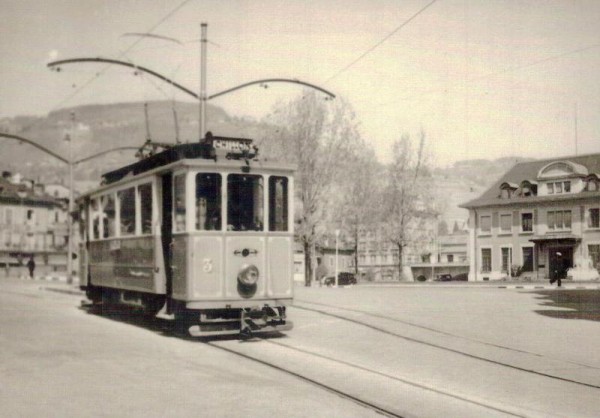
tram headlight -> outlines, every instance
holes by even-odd
[[[259,271],[257,267],[251,264],[244,264],[240,270],[238,274],[238,281],[242,284],[246,286],[251,286],[256,284],[259,278]]]

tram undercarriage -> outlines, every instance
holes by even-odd
[[[166,316],[174,319],[174,330],[177,335],[198,337],[239,334],[242,338],[248,338],[253,335],[291,330],[294,324],[286,319],[286,306],[280,306],[271,307],[269,305],[239,308],[213,309],[189,309],[185,307],[185,303],[175,301],[174,306],[174,314]],[[161,295],[107,288],[89,287],[85,294],[94,306],[127,306],[137,310],[141,310],[144,314],[153,316],[162,311],[166,312],[165,305],[166,297]]]

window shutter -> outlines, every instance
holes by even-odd
[[[518,228],[520,225],[521,220],[520,217],[520,212],[518,211],[513,211],[513,226]]]
[[[499,224],[499,216],[498,212],[493,212],[492,217],[492,228],[498,228]]]

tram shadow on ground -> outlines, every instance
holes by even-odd
[[[249,337],[239,334],[199,337],[194,337],[187,335],[181,335],[177,332],[174,320],[144,314],[141,310],[138,310],[124,306],[94,306],[90,304],[83,304],[80,309],[89,314],[99,316],[103,318],[135,326],[146,329],[166,337],[174,337],[182,340],[202,342],[233,340],[238,340],[245,343],[275,338],[283,338],[287,335],[280,332],[266,333]]]
[[[600,290],[574,290],[570,289],[560,290],[549,290],[532,292],[539,295],[540,305],[550,308],[535,310],[535,312],[541,315],[553,318],[562,319],[578,319],[596,321],[600,321]]]

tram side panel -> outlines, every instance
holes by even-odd
[[[149,236],[135,238],[94,241],[90,243],[89,259],[90,273],[93,285],[103,287],[107,287],[151,293],[165,294],[165,287],[164,268],[154,262],[162,257],[157,258],[156,236]]]

